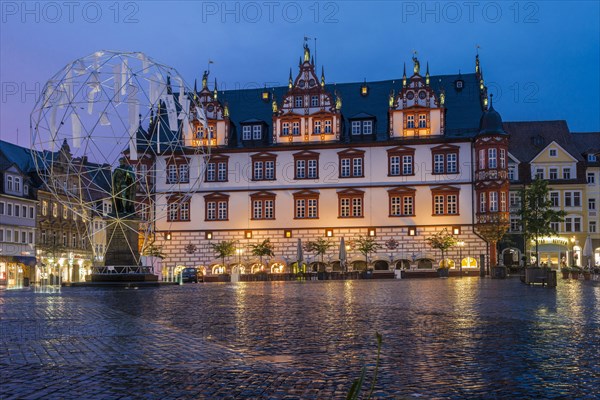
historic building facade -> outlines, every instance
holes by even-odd
[[[488,107],[487,91],[477,57],[475,74],[430,75],[428,64],[424,74],[419,61],[414,55],[412,73],[397,80],[327,85],[323,68],[319,77],[309,48],[305,45],[295,78],[291,73],[288,86],[253,90],[221,91],[208,89],[206,73],[200,91],[195,93],[207,112],[207,126],[199,125],[195,133],[180,140],[188,146],[211,144],[209,156],[197,156],[184,148],[175,156],[159,157],[156,161],[156,195],[173,199],[173,206],[156,223],[156,238],[167,254],[165,265],[202,266],[209,272],[224,270],[209,245],[215,241],[235,240],[238,248],[225,269],[240,263],[250,272],[257,259],[249,254],[249,246],[268,238],[275,244],[275,257],[260,267],[275,270],[296,260],[298,238],[304,242],[321,237],[329,238],[336,244],[325,258],[334,264],[338,257],[338,240],[346,238],[350,267],[364,268],[364,257],[351,245],[357,236],[374,236],[383,247],[371,257],[369,268],[382,269],[404,265],[416,268],[431,268],[439,263],[441,254],[431,249],[425,238],[444,229],[456,235],[462,245],[451,250],[450,257],[464,268],[478,268],[478,255],[487,254],[487,244],[481,233],[484,223],[501,219],[507,220],[508,173],[507,135],[502,130],[500,116]],[[176,180],[186,194],[186,182],[202,181],[201,188],[184,197],[168,188]],[[398,248],[388,249],[384,244],[392,238],[401,242]],[[474,179],[477,163],[481,163],[476,186]],[[486,197],[484,209],[479,207],[482,196]],[[500,120],[500,130],[489,121]],[[305,259],[311,260],[311,254],[304,254]]]

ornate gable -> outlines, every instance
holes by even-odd
[[[288,90],[279,104],[275,98],[273,102],[273,143],[284,142],[291,142],[296,143],[339,140],[341,131],[340,122],[341,99],[326,91],[324,72],[322,68],[320,80],[316,75],[314,60],[311,56],[309,47],[305,42],[304,47],[304,55],[299,64],[299,72],[293,80],[291,68],[289,77]]]

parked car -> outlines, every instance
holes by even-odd
[[[182,281],[185,282],[192,282],[197,283],[202,280],[201,279],[200,275],[199,277],[199,272],[197,268],[184,268],[182,272]]]

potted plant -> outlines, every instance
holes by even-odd
[[[224,271],[226,271],[225,259],[234,255],[236,243],[233,239],[228,241],[223,241],[216,243],[210,243],[212,249],[219,258],[221,258]]]
[[[442,231],[431,236],[426,239],[432,248],[440,250],[442,254],[442,260],[438,269],[438,273],[440,277],[449,277],[449,270],[450,266],[445,256],[445,252],[449,249],[457,244],[457,239],[452,235],[451,235],[445,227]]]
[[[260,257],[260,263],[263,267],[263,257],[266,256],[270,257],[274,257],[273,245],[269,239],[265,239],[260,244],[252,245],[252,249],[251,251],[252,255]]]
[[[567,267],[568,266],[565,266],[561,267],[562,278],[565,279],[569,279],[570,271],[571,273],[571,268]]]
[[[582,273],[584,278],[584,280],[590,280],[591,278],[591,272],[590,270],[586,268],[587,269],[583,269]]]
[[[316,241],[311,241],[307,242],[306,247],[307,252],[314,252],[318,256],[320,256],[320,260],[321,266],[325,266],[324,260],[324,256],[327,252],[334,244],[330,241],[319,237]]]
[[[581,268],[577,266],[573,266],[572,268],[571,266],[571,278],[575,280],[578,280],[580,276],[581,270]]]

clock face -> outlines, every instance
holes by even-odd
[[[414,94],[411,90],[411,92],[408,92],[406,96],[408,100],[410,100],[414,99]]]
[[[315,86],[316,82],[315,83],[315,79],[310,79],[309,82],[309,86],[311,87]]]
[[[420,91],[422,92],[419,92],[419,98],[421,99],[425,99],[426,97],[426,93],[424,91]]]
[[[299,82],[299,86],[302,88],[304,88],[306,83],[305,80],[300,80]]]

